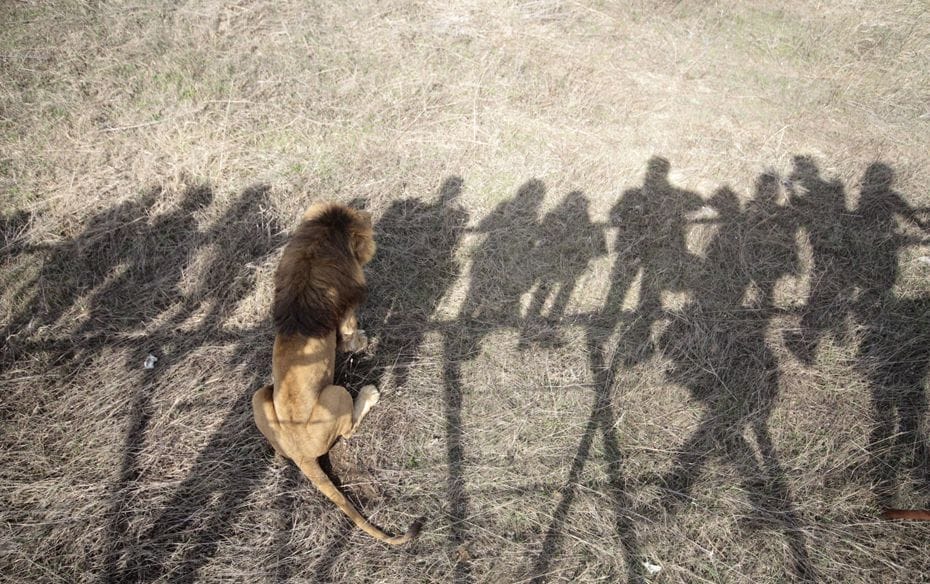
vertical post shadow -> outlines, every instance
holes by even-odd
[[[129,545],[128,534],[120,533],[113,537],[114,541],[122,543],[124,560],[120,563],[118,546],[113,546],[107,555],[102,576],[104,582],[149,581],[168,576],[175,582],[190,582],[195,580],[200,569],[211,559],[230,524],[238,513],[241,503],[260,483],[267,469],[268,458],[237,455],[246,442],[259,443],[251,431],[251,386],[259,382],[259,375],[254,375],[248,390],[240,395],[219,427],[194,463],[188,477],[177,487],[153,525],[140,536],[136,545]],[[251,369],[261,371],[259,363],[267,364],[270,358],[269,351],[259,351],[246,358]],[[116,504],[124,504],[128,485],[124,485]],[[127,459],[142,446],[141,442],[132,450],[127,450]],[[178,557],[175,547],[183,545],[184,551]],[[242,357],[248,352],[241,347],[236,352]],[[247,337],[266,336],[263,330]],[[134,461],[130,461],[124,468],[135,468]],[[136,424],[131,430],[139,431]]]
[[[634,521],[631,515],[633,511],[633,501],[628,493],[623,469],[624,457],[616,433],[616,418],[613,413],[612,390],[619,353],[608,365],[598,335],[589,333],[587,343],[590,369],[594,377],[595,398],[590,415],[571,466],[567,480],[560,492],[560,500],[546,533],[541,550],[533,563],[531,574],[533,584],[543,584],[546,580],[551,563],[556,557],[567,517],[574,499],[583,468],[590,455],[590,450],[597,430],[600,429],[607,464],[608,488],[613,505],[614,527],[623,554],[627,583],[644,582],[643,562]]]
[[[449,505],[450,531],[449,541],[456,558],[452,582],[463,583],[472,581],[470,564],[467,558],[467,553],[458,553],[468,541],[467,521],[468,517],[468,498],[464,475],[465,471],[464,434],[461,417],[463,395],[460,369],[457,362],[447,359],[444,364],[443,372],[444,384],[444,396],[443,403],[446,422],[446,451],[448,464],[447,487],[447,496]]]
[[[120,545],[128,535],[131,512],[128,502],[130,488],[138,483],[141,477],[141,471],[137,463],[139,451],[144,443],[144,434],[151,418],[150,395],[154,388],[151,383],[143,383],[142,387],[137,389],[132,403],[128,429],[125,437],[123,454],[117,481],[111,491],[112,504],[108,516],[110,520],[107,530],[108,543],[106,545],[102,567],[105,582],[116,582],[113,575],[117,573],[120,556]]]
[[[344,524],[340,529],[337,535],[327,544],[322,553],[319,561],[315,563],[311,569],[314,575],[314,582],[326,583],[335,582],[333,570],[348,544],[354,526]],[[286,579],[278,580],[284,582],[289,581]]]
[[[339,530],[335,537],[326,545],[318,560],[311,569],[314,575],[314,582],[334,582],[333,570],[349,542],[351,533],[357,528],[349,520],[341,521]],[[328,454],[320,458],[320,463],[325,472],[329,475],[338,489],[342,490],[343,486],[332,470]],[[352,501],[357,508],[364,508],[364,501]],[[296,476],[301,476],[296,467],[290,466]],[[282,583],[288,579],[281,579]]]
[[[294,515],[298,504],[298,498],[294,494],[300,487],[300,480],[301,474],[297,466],[287,465],[282,471],[281,482],[274,508],[276,512],[278,524],[276,528],[273,547],[275,562],[273,568],[273,578],[275,582],[282,583],[289,581],[293,576],[296,567],[293,560],[296,550],[291,540],[291,519]]]

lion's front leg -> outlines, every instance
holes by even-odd
[[[359,329],[356,316],[354,310],[350,310],[340,324],[339,331],[339,350],[343,352],[356,352],[361,351],[368,347],[369,342],[364,330]]]

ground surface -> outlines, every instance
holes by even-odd
[[[930,355],[930,246],[925,244],[930,198],[930,17],[924,2],[405,2],[5,2],[0,9],[0,334],[0,523],[0,574],[5,581],[678,582],[918,582],[930,579],[929,527],[879,521],[879,508],[930,505],[926,376]],[[270,378],[270,280],[283,242],[304,207],[322,197],[365,205],[376,218],[380,253],[368,272],[372,293],[361,320],[380,345],[346,361],[338,376],[352,389],[377,382],[384,396],[355,439],[333,450],[332,469],[368,516],[395,532],[426,514],[424,535],[413,545],[392,550],[356,530],[289,465],[276,462],[250,421],[249,395]]]

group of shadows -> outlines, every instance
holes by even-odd
[[[689,500],[706,464],[714,459],[734,467],[758,517],[781,530],[791,554],[786,570],[796,580],[816,580],[800,520],[767,425],[779,392],[780,363],[765,339],[772,319],[792,315],[801,325],[785,332],[784,342],[797,359],[812,365],[823,342],[855,343],[856,362],[871,391],[868,479],[879,505],[891,505],[897,496],[896,474],[908,473],[923,494],[930,496],[930,449],[924,427],[927,405],[924,383],[930,361],[930,297],[902,298],[894,293],[900,251],[925,242],[925,210],[912,208],[894,188],[892,168],[876,162],[864,171],[855,209],[849,209],[843,183],[825,180],[811,158],[796,157],[788,177],[763,173],[746,203],[726,187],[705,198],[669,184],[669,162],[658,157],[650,159],[642,186],[624,192],[610,212],[608,225],[592,222],[585,194],[572,191],[540,219],[546,187],[532,179],[473,227],[459,200],[464,181],[448,177],[433,197],[395,200],[375,223],[378,253],[367,271],[371,291],[359,319],[380,341],[372,356],[347,361],[336,377],[353,391],[388,375],[402,388],[429,330],[442,336],[443,400],[448,468],[446,517],[450,554],[471,539],[462,410],[469,398],[460,367],[477,356],[483,339],[498,330],[519,330],[518,349],[562,346],[564,326],[583,327],[594,392],[590,414],[542,540],[527,559],[527,577],[536,583],[545,581],[563,540],[565,525],[595,438],[603,441],[617,542],[631,583],[645,579],[636,522],[645,512],[632,508],[614,407],[617,374],[659,354],[668,362],[667,379],[688,389],[705,408],[697,429],[678,448],[669,471],[656,479],[661,493],[651,513],[674,514]],[[153,214],[157,190],[93,216],[78,236],[41,250],[22,243],[30,218],[22,213],[2,219],[4,251],[42,255],[39,275],[19,284],[27,308],[5,326],[0,368],[39,352],[64,368],[110,344],[135,343],[137,364],[150,352],[177,362],[199,347],[221,344],[232,347],[229,365],[251,376],[189,471],[144,533],[130,534],[130,493],[141,477],[138,455],[144,444],[160,368],[145,371],[134,394],[120,468],[111,492],[108,539],[99,561],[104,581],[193,580],[215,552],[243,500],[261,484],[272,457],[262,450],[244,451],[235,445],[261,438],[251,425],[250,396],[270,376],[271,323],[239,329],[223,324],[256,284],[255,267],[267,263],[287,239],[263,188],[247,189],[210,228],[201,228],[194,218],[213,202],[209,187],[189,188],[173,212]],[[590,314],[565,313],[577,281],[594,258],[607,254],[609,233],[615,233],[615,258],[605,305]],[[439,321],[433,313],[462,273],[455,253],[468,232],[481,235],[472,253],[465,299],[456,318]],[[775,300],[777,281],[802,272],[799,232],[809,240],[809,295],[798,309],[784,309]],[[42,331],[64,317],[77,297],[87,305],[82,323],[65,339],[45,338]],[[327,581],[352,528],[347,526],[312,568],[314,579]],[[180,290],[188,260],[209,245],[197,284]],[[702,223],[712,228],[709,242],[698,255],[687,246],[688,230]],[[452,581],[473,581],[467,553],[458,555]],[[685,294],[690,301],[673,311],[662,304],[666,293]],[[634,287],[639,297],[632,307],[628,299]],[[296,470],[288,480],[301,484]]]

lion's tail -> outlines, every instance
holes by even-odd
[[[422,519],[415,520],[404,535],[392,537],[387,534],[372,524],[363,516],[356,509],[337,488],[328,476],[322,469],[316,459],[298,463],[298,467],[319,490],[342,510],[359,528],[375,538],[386,542],[392,545],[402,545],[417,537],[422,525]]]
[[[930,511],[922,510],[910,510],[890,509],[886,509],[881,513],[882,518],[887,519],[915,520],[922,521],[930,521]]]

